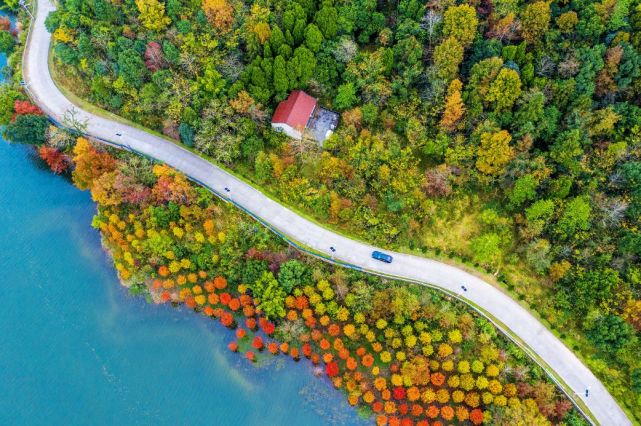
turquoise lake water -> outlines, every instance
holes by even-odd
[[[110,262],[101,247],[98,233],[90,227],[94,207],[88,193],[76,190],[68,181],[45,170],[28,147],[10,145],[0,141],[0,350],[0,425],[148,425],[277,425],[290,424],[305,425],[366,423],[346,404],[344,396],[332,388],[326,380],[313,377],[309,363],[276,358],[272,364],[257,368],[225,348],[234,335],[215,322],[188,310],[147,304],[142,298],[132,297],[119,284]]]

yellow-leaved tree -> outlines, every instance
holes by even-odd
[[[165,5],[157,0],[135,0],[136,5],[140,13],[139,18],[143,26],[148,29],[154,31],[160,31],[166,28],[171,21],[170,18],[165,15]]]
[[[512,138],[510,134],[505,130],[501,130],[497,132],[482,132],[481,139],[477,157],[476,165],[479,171],[485,174],[492,175],[500,175],[503,171],[505,167],[514,156],[514,150],[509,144]]]

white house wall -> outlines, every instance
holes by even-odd
[[[283,132],[287,135],[292,138],[301,140],[302,138],[302,133],[296,130],[290,126],[286,124],[282,123],[272,123],[272,128],[273,128],[277,131]]]

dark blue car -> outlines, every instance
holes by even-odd
[[[393,259],[390,255],[377,251],[373,251],[372,254],[372,258],[387,263],[391,263]]]

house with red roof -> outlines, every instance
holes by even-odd
[[[283,132],[292,138],[302,140],[305,136],[313,139],[322,144],[333,132],[337,126],[339,115],[334,112],[318,106],[317,99],[300,90],[296,90],[291,92],[287,99],[278,105],[272,117],[272,126],[276,131]]]

